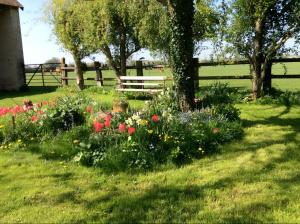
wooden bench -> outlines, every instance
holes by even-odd
[[[120,88],[117,88],[117,91],[126,92],[140,92],[155,93],[163,91],[165,87],[165,83],[168,77],[164,76],[121,76],[120,78],[121,82],[120,84]]]

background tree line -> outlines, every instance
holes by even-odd
[[[134,53],[144,48],[164,56],[169,59],[174,79],[175,88],[178,93],[180,104],[183,110],[194,109],[193,101],[195,93],[192,74],[193,65],[192,58],[196,54],[198,45],[203,41],[211,40],[218,50],[216,54],[222,54],[229,58],[240,57],[249,59],[253,83],[253,98],[259,98],[262,94],[262,87],[268,92],[268,83],[271,73],[271,59],[293,50],[286,47],[286,41],[293,40],[296,46],[299,42],[300,14],[300,1],[296,0],[226,0],[220,1],[206,0],[92,0],[88,1],[82,0],[50,0],[48,13],[50,22],[53,26],[53,30],[58,40],[73,56],[76,68],[78,86],[82,89],[84,85],[83,74],[80,64],[82,59],[90,54],[101,53],[105,55],[110,66],[115,72],[117,78],[126,74],[126,62]]]

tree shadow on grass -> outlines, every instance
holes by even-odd
[[[28,89],[23,91],[0,91],[0,100],[7,98],[22,97],[27,98],[31,96],[48,93],[54,92],[57,90],[58,86],[54,86],[38,87],[32,86],[34,87],[28,87]]]

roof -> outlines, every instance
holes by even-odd
[[[23,9],[24,8],[23,5],[22,5],[16,0],[0,0],[0,5],[5,5],[19,8]]]

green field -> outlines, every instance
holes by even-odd
[[[220,153],[194,162],[184,167],[163,167],[155,171],[143,173],[106,173],[100,169],[94,168],[86,168],[71,162],[45,160],[38,156],[27,152],[13,151],[0,151],[0,223],[88,223],[92,222],[103,223],[300,223],[300,133],[300,106],[288,108],[281,106],[245,104],[238,106],[241,110],[246,133],[243,140],[225,145]],[[44,97],[53,97],[53,93],[45,93]],[[38,99],[43,96],[30,95],[31,98]],[[0,104],[4,105],[7,99],[1,99]]]
[[[249,75],[249,65],[227,65],[225,66],[220,66],[204,67],[200,68],[199,72],[199,76],[212,76],[231,75],[236,76],[245,75]],[[286,73],[287,75],[292,74],[300,74],[300,63],[287,63],[283,64],[274,64],[272,72],[275,75],[282,75]],[[274,79],[273,82],[273,87],[279,88],[283,90],[300,91],[300,79]],[[232,87],[236,87],[251,88],[251,80],[224,80],[221,82],[228,82]],[[144,76],[153,75],[162,75],[172,77],[170,69],[165,69],[164,71],[156,70],[144,70]],[[32,81],[31,86],[36,86],[41,85],[41,79],[40,75],[35,77]],[[103,71],[103,78],[115,78],[114,72],[110,70],[111,71]],[[95,72],[86,72],[85,75],[86,78],[95,78],[96,75]],[[201,81],[200,84],[202,86],[207,86],[214,82],[213,80],[209,81]],[[51,77],[47,77],[48,81],[53,83],[47,85],[57,85],[55,79]],[[136,75],[136,70],[127,70],[128,75]],[[86,81],[86,85],[95,85],[95,81]],[[108,85],[113,85],[116,83],[109,81],[107,81],[103,84]],[[74,77],[74,73],[70,73],[69,76]],[[70,81],[70,84],[74,84],[76,81]]]

